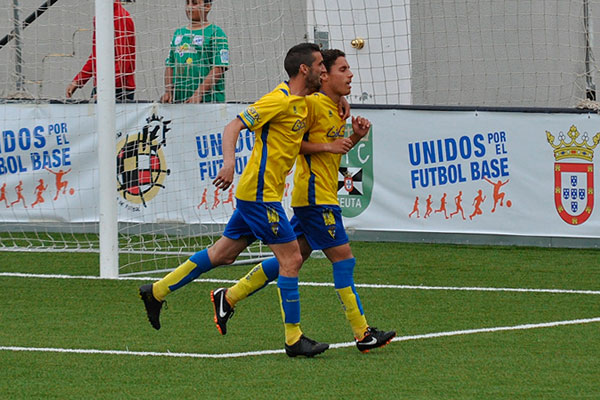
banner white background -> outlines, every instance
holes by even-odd
[[[587,221],[580,225],[567,224],[559,215],[554,200],[554,150],[547,141],[546,130],[557,138],[561,132],[566,136],[572,125],[576,126],[582,137],[586,132],[591,146],[593,137],[600,129],[600,117],[596,114],[556,114],[540,113],[415,111],[397,110],[359,110],[373,122],[374,187],[371,203],[364,213],[347,221],[347,226],[358,229],[466,233],[509,234],[536,236],[559,236],[600,237],[600,213],[595,209]],[[437,152],[437,140],[452,139],[458,143],[462,137],[471,144],[472,155],[464,159],[459,156],[453,161],[423,163],[424,157],[421,150],[421,164],[415,166],[410,163],[409,144],[415,149],[417,142],[423,150],[423,143],[433,141]],[[439,184],[422,187],[419,180],[413,188],[412,171],[425,168],[448,167],[461,165],[463,182]],[[488,178],[493,182],[506,182],[499,190],[504,194],[503,207],[497,203],[495,213],[490,212],[494,206],[493,185],[471,174],[471,163],[475,163],[481,173],[483,163],[499,165],[503,158],[504,175]],[[443,211],[435,212],[441,208],[441,199],[446,192],[448,215],[456,211],[455,198],[462,190],[463,219],[460,213],[446,219]],[[486,200],[480,205],[481,213],[470,218],[474,210],[474,201],[480,189]],[[426,200],[431,194],[433,212],[426,218]],[[417,195],[419,199],[419,218],[414,214],[410,217]],[[475,148],[474,138],[479,135],[483,138]],[[570,159],[564,162],[585,162]],[[597,167],[594,172],[597,182]]]
[[[368,151],[358,157],[372,164],[362,170],[362,182],[373,181],[361,186],[362,209],[356,216],[344,219],[348,228],[360,230],[415,232],[475,233],[561,237],[600,237],[600,212],[592,208],[591,216],[581,224],[566,223],[558,214],[554,196],[554,150],[547,140],[546,131],[554,135],[556,144],[561,133],[566,136],[572,125],[580,132],[578,143],[586,136],[588,145],[600,129],[600,116],[593,114],[563,114],[455,111],[375,110],[354,110],[353,114],[367,116],[373,124]],[[118,104],[117,109],[117,143],[136,142],[135,149],[145,148],[134,161],[127,160],[125,169],[150,170],[151,182],[140,189],[147,192],[143,199],[134,193],[115,192],[120,221],[170,223],[226,222],[234,208],[231,192],[217,193],[210,184],[220,166],[220,136],[225,124],[243,109],[244,105],[178,105]],[[84,222],[98,220],[98,165],[96,145],[94,105],[15,105],[0,105],[0,221],[21,223],[48,221]],[[253,145],[253,134],[243,130],[238,146],[238,173],[243,168]],[[596,161],[568,159],[560,161],[586,163],[594,167],[594,181],[598,181]],[[461,204],[465,219],[457,208],[457,196],[462,192]],[[284,204],[289,204],[291,185],[286,191]],[[156,132],[155,139],[144,137],[144,132]],[[499,186],[495,197],[493,183]],[[474,213],[477,204],[481,214]]]

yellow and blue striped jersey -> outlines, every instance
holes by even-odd
[[[247,128],[255,132],[255,144],[249,160],[240,179],[236,193],[238,199],[248,201],[282,201],[285,184],[285,178],[292,167],[299,152],[301,141],[306,129],[307,106],[305,97],[291,94],[287,82],[282,82],[272,91],[250,106],[238,116]]]
[[[342,155],[325,152],[312,154],[300,155],[297,160],[292,197],[292,207],[301,207],[311,205],[330,205],[339,204],[337,196],[338,186],[338,171]],[[314,143],[328,143],[344,136],[346,123],[339,117],[336,103],[323,93],[316,93],[305,98],[309,110],[307,120],[308,131],[303,139]]]

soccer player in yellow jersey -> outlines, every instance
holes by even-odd
[[[339,99],[350,93],[350,84],[353,76],[343,52],[339,50],[323,50],[323,55],[326,71],[321,78],[322,83],[321,92],[307,97],[308,111],[307,124],[308,128],[297,161],[292,198],[294,216],[291,221],[304,259],[308,258],[313,249],[323,250],[333,266],[334,286],[356,339],[356,346],[362,353],[383,346],[392,340],[396,332],[379,330],[368,325],[354,284],[353,273],[355,262],[343,224],[337,196],[338,188],[338,172],[341,156],[351,149],[370,130],[370,122],[362,117],[352,118],[353,135],[345,138],[345,120],[339,117],[337,111]],[[210,292],[215,308],[215,320],[220,333],[225,335],[227,321],[233,313],[235,304],[263,287],[278,276],[279,266],[276,258],[271,258],[256,266],[236,284],[228,289],[220,288]]]
[[[275,255],[279,265],[278,287],[285,330],[285,351],[291,357],[300,355],[311,357],[326,350],[330,345],[317,342],[305,336],[300,328],[300,303],[298,287],[298,272],[303,261],[293,228],[288,220],[281,204],[286,176],[291,169],[299,152],[302,139],[305,134],[307,113],[306,96],[318,90],[320,86],[320,76],[324,69],[320,49],[316,44],[302,43],[291,48],[285,57],[284,67],[290,78],[247,108],[224,128],[222,143],[224,162],[213,183],[218,189],[225,190],[231,186],[234,177],[235,147],[240,131],[246,127],[255,133],[255,144],[247,165],[240,179],[236,193],[237,207],[227,225],[222,237],[212,246],[196,253],[185,262],[156,283],[140,286],[140,295],[146,308],[148,318],[155,330],[160,328],[159,316],[164,299],[168,294],[195,279],[202,273],[220,265],[230,264],[254,240],[259,239],[269,246]]]

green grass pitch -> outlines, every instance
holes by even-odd
[[[302,329],[309,337],[339,345],[312,359],[289,358],[283,352],[283,331],[276,290],[272,285],[239,304],[224,337],[214,327],[209,291],[242,276],[250,266],[220,267],[169,296],[160,332],[150,327],[136,289],[144,280],[65,279],[21,276],[13,273],[98,276],[98,254],[0,253],[0,399],[106,399],[259,398],[312,399],[337,398],[416,399],[535,399],[600,398],[600,250],[381,243],[352,243],[357,262],[355,279],[368,322],[379,329],[395,329],[400,339],[364,355],[351,345],[352,335],[332,286],[309,283],[332,283],[331,267],[325,259],[310,259],[301,270]],[[516,291],[478,290],[474,288],[545,289]],[[181,357],[167,357],[163,353],[178,353]],[[564,325],[552,323],[582,320]],[[249,351],[254,355],[238,356]]]

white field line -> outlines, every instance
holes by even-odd
[[[15,346],[0,346],[0,351],[27,352],[38,352],[61,353],[113,355],[138,356],[165,357],[188,358],[207,358],[211,359],[234,358],[253,356],[258,356],[284,353],[284,349],[243,352],[239,353],[207,354],[193,353],[153,352],[118,350],[80,349],[50,348],[21,347]],[[510,331],[536,329],[570,325],[576,325],[600,322],[600,317],[596,318],[582,319],[550,322],[535,324],[527,324],[512,326],[485,328],[432,333],[427,334],[397,337],[391,340],[395,342],[427,339],[484,333],[491,333],[505,331]],[[330,344],[330,348],[338,348],[351,347],[356,346],[354,342]]]
[[[376,284],[360,284],[356,283],[355,287],[382,289],[424,290],[466,291],[508,292],[543,293],[566,294],[583,294],[600,295],[600,291],[588,290],[556,289],[526,288],[506,288],[484,287],[463,287],[441,286],[400,285]],[[74,279],[97,280],[104,280],[110,278],[102,278],[95,276],[58,275],[42,274],[30,274],[22,273],[2,272],[0,277],[14,277],[44,279]],[[200,283],[234,284],[237,280],[214,279],[197,279],[193,282]],[[161,279],[159,278],[137,277],[122,277],[109,279],[127,281],[131,280],[138,281],[151,281]],[[333,283],[313,282],[300,282],[299,285],[304,286],[333,287]]]

